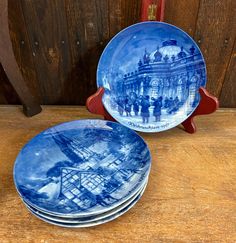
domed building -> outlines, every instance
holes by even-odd
[[[137,69],[125,74],[122,81],[119,85],[123,86],[118,89],[123,91],[123,95],[128,95],[133,92],[140,96],[147,96],[157,98],[161,96],[164,98],[173,98],[178,97],[179,101],[184,102],[189,96],[190,100],[190,105],[194,105],[194,103],[198,101],[194,100],[196,90],[205,82],[205,69],[202,57],[199,51],[192,46],[188,51],[182,46],[178,46],[177,40],[169,40],[163,42],[161,47],[157,46],[156,50],[149,54],[146,48],[144,54],[137,63]]]

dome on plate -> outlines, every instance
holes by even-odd
[[[150,60],[153,62],[155,62],[163,60],[163,59],[167,61],[168,59],[172,59],[176,57],[181,58],[182,58],[186,57],[187,53],[183,48],[183,47],[178,46],[177,41],[175,40],[169,40],[163,42],[161,47],[158,46],[156,50],[150,54]]]

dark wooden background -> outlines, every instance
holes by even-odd
[[[96,69],[99,58],[107,42],[121,29],[140,20],[141,0],[9,0],[9,23],[12,41],[16,58],[25,80],[33,94],[39,99],[41,104],[74,104],[84,105],[86,98],[96,90]],[[219,98],[221,107],[236,107],[236,0],[166,0],[165,21],[183,29],[195,39],[203,53],[207,64],[208,78],[207,89]],[[19,100],[0,65],[0,104],[18,104]]]

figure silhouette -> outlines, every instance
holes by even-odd
[[[143,122],[144,123],[148,123],[149,121],[150,114],[149,110],[150,104],[149,100],[149,96],[147,96],[142,100],[141,105],[141,114]]]
[[[139,109],[139,103],[138,99],[136,99],[133,104],[133,110],[135,114],[135,116],[137,116],[139,112],[140,107]]]
[[[161,121],[160,120],[161,115],[162,101],[162,97],[157,98],[159,99],[152,99],[154,100],[153,104],[154,108],[153,110],[153,114],[155,118],[155,122]]]
[[[129,97],[126,97],[125,102],[125,108],[126,116],[131,116],[131,107],[132,105],[129,99],[127,98]]]
[[[117,103],[118,107],[118,111],[121,117],[123,115],[124,109],[124,102],[121,97],[119,99],[118,97]]]

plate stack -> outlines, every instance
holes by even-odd
[[[111,221],[128,211],[139,200],[143,193],[147,184],[150,170],[151,158],[149,149],[143,139],[135,132],[117,123],[101,120],[80,120],[61,124],[46,130],[35,137],[27,144],[23,147],[16,160],[14,170],[14,179],[17,190],[28,210],[37,217],[49,223],[65,227],[86,227],[93,226]]]

